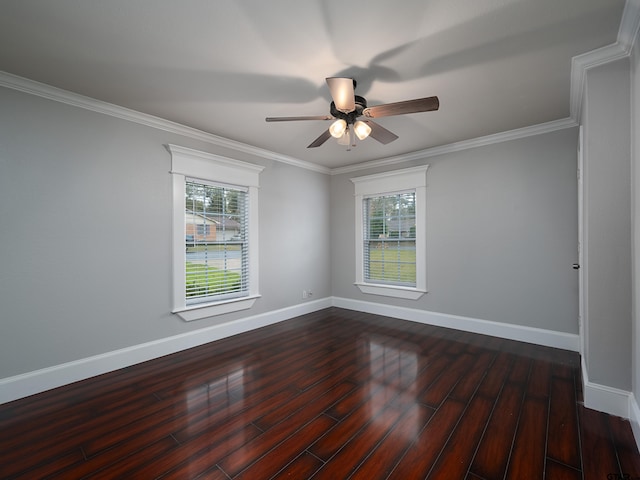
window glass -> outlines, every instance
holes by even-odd
[[[186,287],[186,305],[207,301],[236,297],[248,294],[248,264],[247,225],[248,211],[247,192],[240,187],[211,185],[194,179],[187,179],[185,191],[185,241],[186,259],[185,263]]]
[[[415,210],[415,191],[392,195],[371,197],[364,199],[363,209],[365,218],[364,239],[364,277],[367,282],[392,284],[416,287],[416,233]]]

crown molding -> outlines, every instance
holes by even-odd
[[[0,86],[8,88],[80,108],[122,119],[168,132],[206,142],[213,145],[288,164],[325,174],[329,174],[331,169],[274,152],[222,137],[158,117],[85,96],[5,72],[0,71]]]
[[[582,102],[586,79],[586,73],[589,69],[617,60],[627,57],[629,53],[621,43],[617,42],[616,43],[576,56],[572,58],[571,67],[570,104],[570,116],[579,123],[582,110]]]
[[[503,132],[426,149],[401,155],[332,169],[330,174],[335,175],[363,170],[376,167],[392,165],[446,154],[503,142],[509,141],[552,132],[568,128],[574,127],[578,125],[571,117],[553,121]]]
[[[616,42],[612,44],[572,58],[571,71],[570,100],[570,115],[576,122],[580,121],[582,110],[582,103],[586,79],[586,72],[591,68],[624,58],[629,56],[635,42],[640,24],[640,0],[626,0]]]
[[[392,157],[332,169],[264,149],[228,139],[171,121],[65,90],[5,72],[0,71],[0,87],[5,87],[65,104],[122,119],[179,135],[206,142],[210,144],[284,163],[324,174],[334,175],[387,165],[391,165],[477,147],[540,134],[578,125],[571,119],[564,119],[454,143]]]
[[[77,107],[100,113],[205,142],[214,145],[266,159],[277,161],[324,174],[335,175],[353,172],[365,169],[402,163],[526,137],[577,126],[580,122],[583,95],[587,70],[629,56],[637,37],[640,26],[640,0],[626,0],[616,43],[573,57],[571,63],[570,104],[570,117],[554,121],[436,147],[397,156],[375,160],[333,169],[225,138],[158,117],[115,105],[4,72],[0,71],[0,85],[9,88]]]
[[[617,39],[628,54],[630,54],[636,39],[640,25],[640,0],[627,0],[624,9],[620,25]]]
[[[570,117],[568,118],[487,136],[436,147],[403,155],[337,168],[330,170],[332,175],[348,173],[375,167],[386,166],[482,146],[549,132],[579,125],[582,108],[582,102],[587,70],[591,68],[624,58],[629,56],[636,41],[640,27],[640,0],[627,0],[623,12],[616,43],[573,57],[571,65],[570,104]]]

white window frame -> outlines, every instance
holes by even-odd
[[[356,266],[355,285],[365,294],[379,295],[405,299],[417,300],[427,293],[426,236],[426,173],[428,165],[420,166],[365,176],[350,178],[355,186]],[[415,192],[416,204],[415,208],[416,226],[416,287],[411,287],[389,284],[366,282],[364,275],[364,229],[363,202],[366,197],[391,195],[408,191]]]
[[[172,235],[173,313],[177,314],[186,322],[251,308],[259,296],[258,243],[258,203],[259,175],[264,167],[204,152],[169,144],[167,148],[171,154],[171,167],[173,196]],[[249,290],[246,296],[223,300],[191,305],[186,305],[186,280],[185,265],[186,261],[185,236],[185,187],[187,178],[213,182],[218,182],[247,188],[249,197],[249,246],[248,259]]]

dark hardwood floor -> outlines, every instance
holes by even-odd
[[[640,458],[628,421],[583,408],[579,356],[575,353],[339,309],[331,308],[0,406],[0,478],[60,478],[213,479],[441,479],[640,479]]]

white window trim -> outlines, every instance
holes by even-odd
[[[415,167],[353,178],[349,179],[355,184],[355,214],[356,236],[356,279],[355,284],[363,293],[415,300],[419,299],[427,292],[426,257],[426,175],[428,165]],[[407,191],[415,191],[416,199],[416,287],[410,287],[386,284],[368,283],[364,280],[364,255],[363,242],[364,234],[363,201],[365,197],[399,193]]]
[[[258,229],[258,201],[259,175],[264,167],[187,148],[169,144],[167,148],[171,154],[171,169],[173,189],[172,236],[173,308],[172,313],[177,313],[184,321],[190,321],[251,308],[259,296]],[[249,295],[247,296],[220,301],[186,306],[185,289],[186,280],[185,265],[185,186],[187,177],[246,187],[249,193]]]

